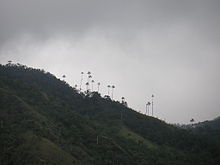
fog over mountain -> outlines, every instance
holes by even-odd
[[[178,0],[110,0],[37,0],[0,0],[0,63],[5,64],[9,60],[30,66],[44,69],[60,77],[65,73],[66,81],[72,85],[79,84],[81,71],[91,71],[95,82],[101,82],[100,90],[103,96],[107,93],[107,85],[115,85],[115,99],[120,100],[123,95],[128,102],[128,106],[144,113],[146,102],[151,100],[151,95],[155,94],[155,116],[164,119],[168,122],[188,123],[192,117],[196,122],[214,118],[220,115],[220,73],[220,33],[219,29],[220,23],[220,0],[188,0],[184,1]]]

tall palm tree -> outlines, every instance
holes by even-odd
[[[90,79],[92,76],[91,77],[91,72],[89,70],[87,73],[88,77],[87,78],[88,85],[87,83],[87,92],[89,89]]]
[[[89,82],[89,79],[91,75],[91,72],[89,71],[87,72],[88,76],[87,82]]]
[[[91,86],[92,89],[92,93],[93,91],[93,83],[96,81],[92,80],[91,82],[92,84],[92,88]]]
[[[64,81],[66,77],[64,74],[63,77],[62,75],[63,81]]]
[[[148,102],[146,105],[146,108],[145,115],[149,114],[148,113]]]
[[[115,86],[113,84],[112,86],[112,100],[113,98],[114,90]]]
[[[120,98],[122,99],[122,104],[124,104],[125,98],[124,97]]]
[[[87,82],[86,85],[86,91],[88,94],[89,90],[89,82]]]
[[[151,103],[150,102],[146,103],[148,104],[148,108],[147,111],[149,112],[147,112],[149,116],[150,107]]]
[[[195,120],[192,118],[190,121],[192,124],[192,126]]]
[[[146,105],[146,110],[145,115],[149,114],[148,113],[149,103],[148,101]]]
[[[153,115],[153,107],[154,95],[152,93],[152,117]]]
[[[124,97],[120,98],[122,99],[122,103],[125,107],[126,105],[125,106],[126,101],[125,103],[125,98]],[[123,112],[121,108],[121,121],[123,118]]]
[[[88,85],[89,89],[90,91],[90,80],[92,77],[93,76],[89,75],[88,79],[89,87]]]
[[[83,76],[84,72],[81,72],[81,77],[80,86],[80,90],[81,92],[82,88]]]
[[[100,82],[97,83],[98,88],[97,90],[99,93],[100,83]]]
[[[108,86],[108,95],[109,97],[110,87],[112,86],[108,85],[107,88]]]

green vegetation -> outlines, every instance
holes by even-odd
[[[189,125],[183,125],[182,127],[186,129],[190,130],[199,135],[201,135],[206,138],[212,141],[216,141],[217,144],[218,142],[220,146],[220,140],[219,142],[220,136],[220,117],[217,117],[216,119],[209,121],[200,122],[195,124]]]
[[[8,64],[4,66],[0,64],[0,165],[23,165],[38,164],[58,165],[62,164],[67,165],[71,164],[84,165],[126,165],[130,164],[147,165],[177,165],[210,164],[214,165],[220,164],[220,145],[214,140],[190,130],[186,130],[169,125],[164,122],[154,118],[140,114],[118,102],[103,98],[96,92],[86,95],[79,93],[65,82],[58,79],[53,75],[42,70],[38,70],[21,65]]]

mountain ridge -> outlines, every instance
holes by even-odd
[[[181,129],[175,127],[157,119],[139,113],[125,106],[119,102],[103,98],[96,92],[91,95],[85,95],[79,93],[65,82],[58,79],[53,75],[42,70],[30,68],[19,64],[12,64],[8,65],[0,65],[0,106],[1,114],[0,118],[1,122],[1,153],[0,160],[2,164],[60,164],[61,160],[66,161],[64,164],[123,164],[205,164],[209,163],[217,165],[220,161],[219,154],[220,148],[215,141],[207,140],[202,136],[194,133],[193,131]]]

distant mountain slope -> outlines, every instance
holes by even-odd
[[[216,130],[220,130],[220,117],[217,117],[216,119],[208,121],[206,121],[198,123],[195,125],[197,128],[202,127],[208,127]]]
[[[71,87],[51,74],[21,65],[15,65],[11,64],[6,66],[0,65],[0,152],[0,165],[14,164],[18,165],[41,164],[63,164],[102,165],[119,164],[123,165],[146,164],[184,164],[220,164],[220,146],[214,141],[207,139],[200,135],[196,134],[189,130],[183,130],[167,124],[155,118],[146,116],[126,107],[118,102],[103,98],[97,93],[93,93],[86,95],[77,93],[77,90]]]
[[[207,121],[206,121],[194,124],[193,127],[190,127],[191,130],[196,133],[204,136],[215,140],[220,143],[219,138],[220,140],[220,117],[217,118],[213,120]]]

